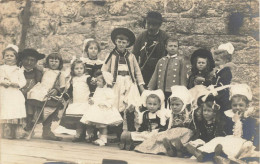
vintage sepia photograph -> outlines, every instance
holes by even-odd
[[[194,164],[198,163],[213,164],[260,164],[259,137],[259,127],[260,123],[259,110],[259,0],[0,0],[0,164],[7,164]]]

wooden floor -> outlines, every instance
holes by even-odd
[[[1,139],[1,156],[0,163],[3,164],[52,164],[56,163],[63,164],[67,163],[86,164],[101,164],[104,159],[108,159],[121,160],[126,162],[124,163],[133,164],[145,163],[150,164],[190,164],[197,163],[195,159],[172,158],[162,155],[155,155],[145,154],[139,153],[132,151],[119,150],[115,144],[111,144],[107,146],[101,147],[97,146],[87,143],[71,143],[73,136],[69,135],[59,135],[65,138],[63,141],[49,141],[41,139],[41,134],[39,128],[34,138],[30,141],[24,140],[15,140]],[[114,164],[114,162],[108,164]]]

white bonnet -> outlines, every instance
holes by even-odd
[[[246,96],[249,101],[253,100],[252,99],[252,92],[250,88],[247,84],[234,84],[236,85],[232,85],[230,89],[230,99],[235,95],[242,95]]]
[[[176,86],[172,86],[171,89],[172,93],[170,97],[168,98],[171,99],[172,97],[176,97],[180,99],[183,103],[184,104],[182,110],[179,112],[182,112],[186,107],[186,105],[191,103],[192,101],[192,96],[190,92],[185,86],[175,85]],[[168,109],[170,105],[168,103]]]
[[[176,97],[183,101],[184,105],[185,103],[186,105],[191,103],[192,99],[190,91],[184,86],[174,85],[176,86],[172,86],[171,89],[172,93],[170,97],[170,98],[175,97]]]
[[[112,85],[113,79],[113,77],[111,73],[104,71],[102,71],[102,74],[105,80],[105,81],[108,85]]]
[[[5,50],[9,48],[11,48],[15,51],[16,51],[17,54],[19,50],[18,46],[12,44],[8,44],[6,48],[5,49]]]
[[[218,50],[225,50],[230,54],[232,55],[234,51],[234,45],[233,47],[232,43],[229,42],[224,44],[219,45]]]
[[[87,44],[89,41],[93,41],[95,39],[91,38],[87,38],[89,39],[85,39],[83,42],[83,55],[85,52],[85,48]]]
[[[147,90],[143,91],[142,95],[141,96],[142,105],[145,107],[146,107],[146,101],[148,96],[152,94],[153,94],[157,95],[160,99],[161,103],[161,109],[163,109],[165,105],[164,100],[165,99],[163,91],[160,89],[156,90]]]

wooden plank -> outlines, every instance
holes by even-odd
[[[1,148],[2,157],[6,160],[8,156],[13,156],[17,159],[20,159],[24,161],[28,160],[30,161],[39,159],[40,162],[44,159],[48,161],[63,161],[81,163],[102,163],[102,159],[114,159],[127,161],[129,164],[142,163],[148,163],[152,164],[159,163],[197,163],[196,160],[176,158],[171,158],[166,156],[158,155],[151,155],[147,154],[137,153],[133,151],[124,151],[120,150],[116,147],[107,147],[109,146],[101,147],[89,144],[79,143],[64,142],[60,142],[41,140],[34,140],[30,141],[20,140],[2,140],[1,143],[2,147]]]

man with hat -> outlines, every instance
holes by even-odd
[[[145,25],[147,29],[147,30],[142,33],[138,36],[133,49],[133,53],[138,61],[141,69],[145,84],[147,85],[148,84],[155,69],[155,67],[159,59],[166,55],[165,48],[166,40],[170,37],[164,31],[160,30],[163,20],[162,15],[159,13],[154,11],[150,11],[145,18]]]
[[[38,60],[45,58],[45,55],[38,52],[34,49],[28,48],[18,53],[19,63],[19,64],[24,71],[24,75],[26,79],[27,82],[25,86],[21,90],[27,100],[27,93],[28,93],[30,89],[32,89],[34,85],[41,81],[43,75],[42,71],[37,68],[37,64]],[[42,136],[44,139],[53,140],[60,140],[63,138],[57,137],[51,132],[51,125],[53,120],[53,116],[52,115],[47,118],[47,119],[43,121],[43,132]],[[26,131],[30,131],[32,129],[34,122],[34,117],[37,117],[34,112],[38,113],[37,112],[29,108],[27,102],[26,102],[27,122],[27,124],[25,128]]]

